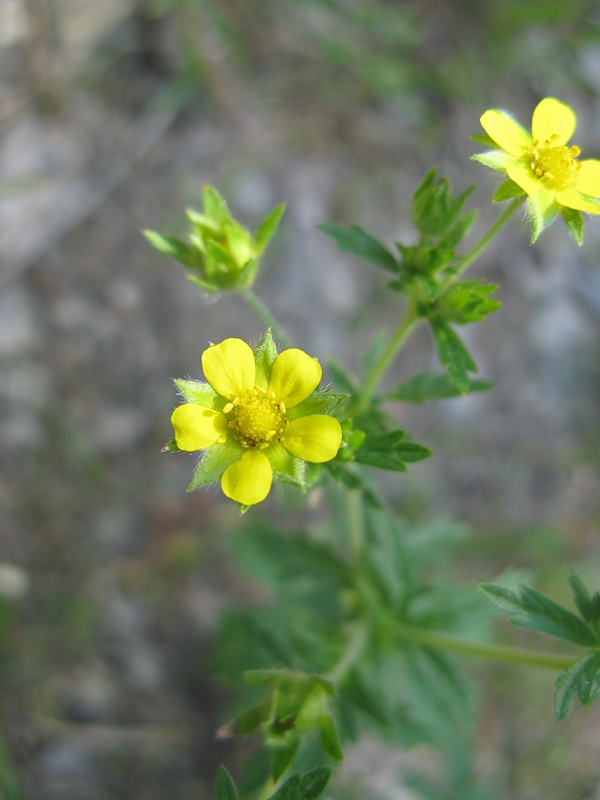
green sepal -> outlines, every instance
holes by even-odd
[[[431,451],[427,448],[411,441],[405,431],[399,430],[373,433],[366,433],[362,444],[354,453],[354,461],[383,469],[398,471],[406,471],[406,463],[417,462],[431,455]]]
[[[320,230],[335,240],[339,249],[362,258],[393,273],[398,272],[398,264],[392,253],[377,240],[357,225],[353,225],[348,229],[334,223],[324,223],[317,226]]]
[[[596,638],[586,623],[573,613],[536,590],[524,585],[520,586],[518,592],[494,584],[482,583],[478,588],[494,603],[509,613],[509,621],[521,627],[531,628],[555,637],[567,640],[588,647],[598,644]]]
[[[209,184],[204,184],[202,190],[203,209],[207,218],[220,222],[231,217],[231,213],[227,203],[217,189]]]
[[[497,143],[487,134],[474,134],[469,137],[471,140],[483,145],[487,147],[496,148],[498,147]]]
[[[185,276],[189,281],[193,283],[205,291],[210,293],[214,293],[219,291],[220,287],[214,283],[209,282],[204,280],[200,278],[194,274],[189,274]]]
[[[561,214],[571,236],[577,245],[577,246],[581,247],[584,239],[584,221],[581,212],[577,210],[565,207],[561,207]]]
[[[277,443],[271,445],[268,449],[268,458],[273,470],[273,477],[275,481],[293,486],[301,491],[306,491],[307,486],[306,481],[306,463],[300,459],[292,455],[282,444]]]
[[[293,731],[287,733],[278,740],[269,739],[269,747],[271,758],[271,774],[273,781],[278,781],[291,763],[298,750],[300,743],[300,736]],[[289,780],[295,779],[296,784],[299,785],[300,780],[298,775]],[[282,794],[281,797],[288,797],[288,794]],[[285,784],[280,789],[284,788]]]
[[[224,443],[218,443],[210,446],[200,458],[192,479],[187,489],[188,492],[215,483],[220,480],[226,468],[238,459],[245,452],[241,446],[237,442],[231,441],[227,441]]]
[[[278,355],[278,351],[272,335],[271,327],[265,333],[261,340],[254,346],[253,352],[256,368],[256,384],[267,391],[269,386],[272,368],[274,362]]]
[[[600,652],[593,650],[585,653],[581,656],[570,666],[558,676],[556,683],[556,691],[554,701],[554,711],[556,720],[560,721],[566,716],[575,698],[579,700],[582,705],[589,706],[600,696]]]
[[[222,288],[229,288],[229,286],[234,285],[240,270],[240,265],[231,253],[218,243],[211,239],[206,241],[205,263],[206,277]]]
[[[477,372],[477,367],[471,356],[454,330],[445,323],[439,320],[431,320],[431,325],[438,352],[438,356],[441,364],[447,367],[449,378],[462,395],[468,392],[470,384],[469,372]]]
[[[485,166],[495,170],[505,172],[507,164],[511,158],[509,154],[501,150],[495,149],[497,150],[491,150],[484,153],[478,154],[471,156],[471,160],[478,162]]]
[[[181,379],[174,379],[174,382],[182,398],[188,403],[196,404],[214,409],[223,404],[222,400],[208,383],[195,380]]]
[[[173,439],[166,444],[161,450],[161,452],[171,452],[173,453],[182,452],[178,446],[174,437]]]
[[[143,234],[150,244],[164,254],[184,265],[191,268],[196,268],[201,264],[201,259],[196,252],[195,248],[176,238],[171,236],[165,236],[153,230],[143,230]]]
[[[304,400],[300,403],[288,410],[287,416],[290,421],[294,419],[312,414],[329,414],[342,405],[348,398],[348,394],[335,392],[328,388],[321,390],[316,390]]]
[[[220,766],[217,771],[215,783],[215,788],[216,800],[238,800],[239,796],[236,786],[230,774],[224,766]]]
[[[333,760],[339,761],[343,760],[344,754],[339,734],[335,725],[332,719],[329,715],[324,715],[321,720],[319,729],[321,745],[326,754],[330,756]]]
[[[252,258],[246,262],[240,271],[237,279],[235,282],[236,287],[247,288],[251,287],[254,281],[260,265],[258,258]]]
[[[414,376],[408,380],[401,383],[384,394],[381,399],[417,403],[422,403],[429,400],[435,400],[453,398],[463,394],[450,379],[447,374],[435,374],[429,371],[425,371]],[[470,379],[467,391],[469,393],[488,391],[493,388],[493,384],[484,380]]]
[[[256,242],[258,246],[259,253],[262,253],[277,230],[286,208],[286,204],[283,203],[276,206],[260,224],[256,234]]]
[[[267,699],[266,701],[241,713],[235,720],[235,730],[236,734],[243,736],[251,733],[261,727],[268,717],[271,706],[270,699]]]
[[[559,211],[559,207],[556,202],[552,203],[548,208],[543,211],[539,208],[535,197],[529,197],[527,203],[527,209],[531,232],[531,244],[535,243],[541,234],[553,221],[556,217]]]
[[[496,204],[518,197],[525,197],[526,194],[522,188],[511,179],[507,179],[498,186],[492,198],[492,203]]]

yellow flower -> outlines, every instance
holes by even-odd
[[[321,413],[310,413],[339,403],[330,392],[315,392],[323,374],[318,361],[299,349],[291,348],[277,354],[269,331],[255,351],[241,339],[229,338],[205,350],[202,356],[203,370],[208,383],[176,381],[187,402],[175,409],[171,419],[175,434],[176,449],[187,451],[206,450],[190,489],[220,479],[223,493],[244,508],[261,502],[268,496],[274,478],[303,487],[302,462],[323,463],[334,458],[341,444],[342,435],[340,423],[331,416]]]
[[[488,167],[505,172],[510,180],[528,196],[528,210],[532,218],[534,240],[560,210],[566,220],[573,217],[572,211],[600,214],[600,161],[593,159],[579,161],[580,148],[568,143],[576,127],[576,115],[570,107],[554,98],[545,98],[534,109],[530,133],[502,110],[488,110],[482,115],[480,122],[496,149],[472,157]]]

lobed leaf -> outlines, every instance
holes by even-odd
[[[398,264],[392,253],[377,240],[357,225],[353,225],[348,229],[334,223],[324,223],[316,227],[335,240],[340,250],[356,255],[393,273],[398,272]]]
[[[501,608],[509,613],[509,620],[516,625],[537,630],[541,632],[585,646],[592,646],[596,643],[595,638],[587,624],[577,616],[570,611],[536,590],[530,587],[522,585],[517,592],[494,584],[484,583],[479,585],[479,589],[493,602]]]
[[[585,653],[563,672],[559,676],[556,682],[556,691],[554,701],[555,720],[560,721],[567,715],[574,699],[579,699],[580,703],[585,706],[589,705],[600,696],[600,652],[594,650]]]
[[[454,330],[444,322],[437,320],[430,320],[438,352],[440,363],[448,368],[448,374],[451,381],[462,395],[468,392],[470,384],[469,372],[477,372],[477,367],[471,356]]]
[[[435,374],[429,371],[425,371],[414,376],[410,379],[399,384],[384,394],[383,399],[388,400],[397,400],[406,402],[421,403],[433,399],[444,399],[456,397],[463,394],[450,379],[447,374]],[[488,381],[470,379],[467,391],[471,393],[491,390],[494,386]]]

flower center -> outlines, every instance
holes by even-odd
[[[580,148],[574,145],[569,147],[553,145],[558,135],[554,134],[542,143],[534,140],[532,149],[528,154],[529,165],[536,177],[542,180],[550,187],[556,189],[564,189],[575,185],[580,164],[576,159],[580,154]]]
[[[276,402],[274,393],[256,386],[246,390],[223,408],[223,413],[228,416],[228,425],[239,440],[242,447],[263,449],[269,446],[272,440],[280,441],[285,427],[289,422],[284,416],[286,410],[283,402]]]

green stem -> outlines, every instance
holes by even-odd
[[[289,348],[293,345],[282,327],[277,321],[269,309],[250,288],[238,289],[239,294],[248,306],[256,315],[260,319],[271,328],[274,336],[282,346]]]
[[[451,271],[451,275],[443,282],[442,289],[444,289],[457,278],[465,272],[471,264],[487,246],[490,242],[507,222],[516,210],[521,204],[521,199],[517,198],[507,207],[503,213],[489,229],[471,251],[461,258],[455,268]]]
[[[371,369],[366,378],[363,390],[358,399],[356,411],[360,413],[366,409],[376,390],[383,376],[410,334],[420,320],[416,313],[415,303],[411,304],[404,319]]]
[[[410,626],[400,622],[395,622],[393,629],[402,639],[445,651],[473,657],[480,657],[499,661],[564,670],[573,663],[574,658],[507,646],[479,643],[463,640],[453,636],[417,627]]]
[[[358,660],[362,654],[368,641],[368,625],[364,622],[355,624],[348,639],[347,645],[341,657],[331,669],[321,677],[337,685]]]

